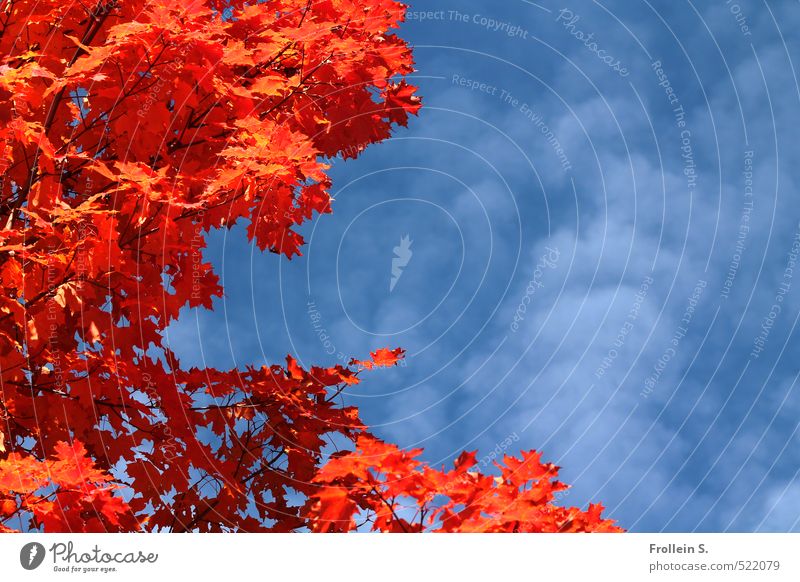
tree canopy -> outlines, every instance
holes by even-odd
[[[497,477],[475,471],[475,453],[463,453],[450,470],[432,468],[417,460],[420,451],[404,451],[373,436],[354,408],[339,404],[336,396],[366,371],[396,364],[402,349],[381,349],[347,366],[302,368],[290,355],[285,364],[230,370],[183,368],[165,340],[165,330],[185,306],[210,309],[223,290],[212,265],[203,256],[206,232],[246,222],[248,236],[260,249],[292,257],[301,254],[300,224],[332,211],[327,159],[357,156],[367,146],[384,140],[422,104],[405,78],[414,71],[411,48],[395,33],[406,7],[393,0],[268,0],[258,3],[180,0],[116,0],[87,3],[46,0],[7,0],[0,17],[0,345],[0,531],[348,531],[359,528],[394,531],[617,531],[596,504],[585,511],[555,505],[557,468],[532,451],[502,460]],[[329,455],[331,437],[351,443],[348,449]]]

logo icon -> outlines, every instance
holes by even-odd
[[[401,238],[398,246],[394,247],[394,256],[392,260],[392,265],[390,285],[390,293],[393,291],[403,273],[403,269],[409,264],[413,254],[411,247],[413,242],[407,234]]]
[[[43,545],[37,542],[30,542],[23,546],[20,552],[20,562],[23,568],[27,570],[33,570],[40,566],[45,557],[45,549]]]

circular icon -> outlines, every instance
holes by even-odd
[[[30,542],[23,546],[20,552],[20,562],[23,568],[27,570],[33,570],[40,566],[45,557],[45,549],[43,545],[37,542]]]

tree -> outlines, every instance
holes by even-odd
[[[475,456],[463,454],[452,471],[436,471],[370,434],[354,408],[338,405],[336,396],[368,369],[395,364],[403,351],[383,349],[345,367],[303,369],[289,356],[285,364],[244,370],[184,369],[164,341],[164,330],[184,306],[209,308],[222,291],[212,265],[203,258],[204,233],[247,220],[249,237],[261,248],[293,258],[304,243],[296,228],[316,215],[332,212],[326,158],[357,156],[366,146],[383,140],[421,106],[405,77],[414,70],[410,48],[393,33],[406,9],[394,0],[269,0],[252,4],[214,0],[113,0],[88,4],[40,0],[8,0],[0,16],[0,165],[0,285],[0,519],[4,529],[43,528],[50,531],[320,531],[353,529],[356,518],[369,520],[377,530],[614,530],[595,505],[585,512],[553,506],[556,467],[540,464],[536,453],[505,461],[501,478],[469,472]],[[352,443],[346,451],[330,456],[325,445],[331,437]],[[417,507],[416,518],[400,507],[410,499]]]

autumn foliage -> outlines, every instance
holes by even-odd
[[[557,467],[541,463],[536,452],[505,458],[496,477],[474,472],[475,455],[463,453],[452,470],[436,470],[417,461],[418,451],[403,451],[370,435],[355,408],[340,405],[336,396],[366,370],[395,364],[403,351],[383,349],[346,367],[303,369],[289,356],[285,365],[231,370],[183,369],[165,341],[165,330],[185,306],[210,308],[223,291],[211,264],[203,258],[204,233],[246,221],[248,235],[259,248],[292,257],[301,253],[300,224],[331,210],[326,158],[357,156],[365,147],[385,139],[421,107],[414,88],[404,80],[413,70],[411,49],[394,32],[406,8],[393,0],[269,0],[257,3],[178,0],[116,0],[86,3],[45,0],[6,0],[0,9],[0,414],[0,529],[62,531],[347,531],[360,527],[384,531],[615,531],[595,505],[584,511],[554,505]],[[351,445],[330,456],[331,439]]]

